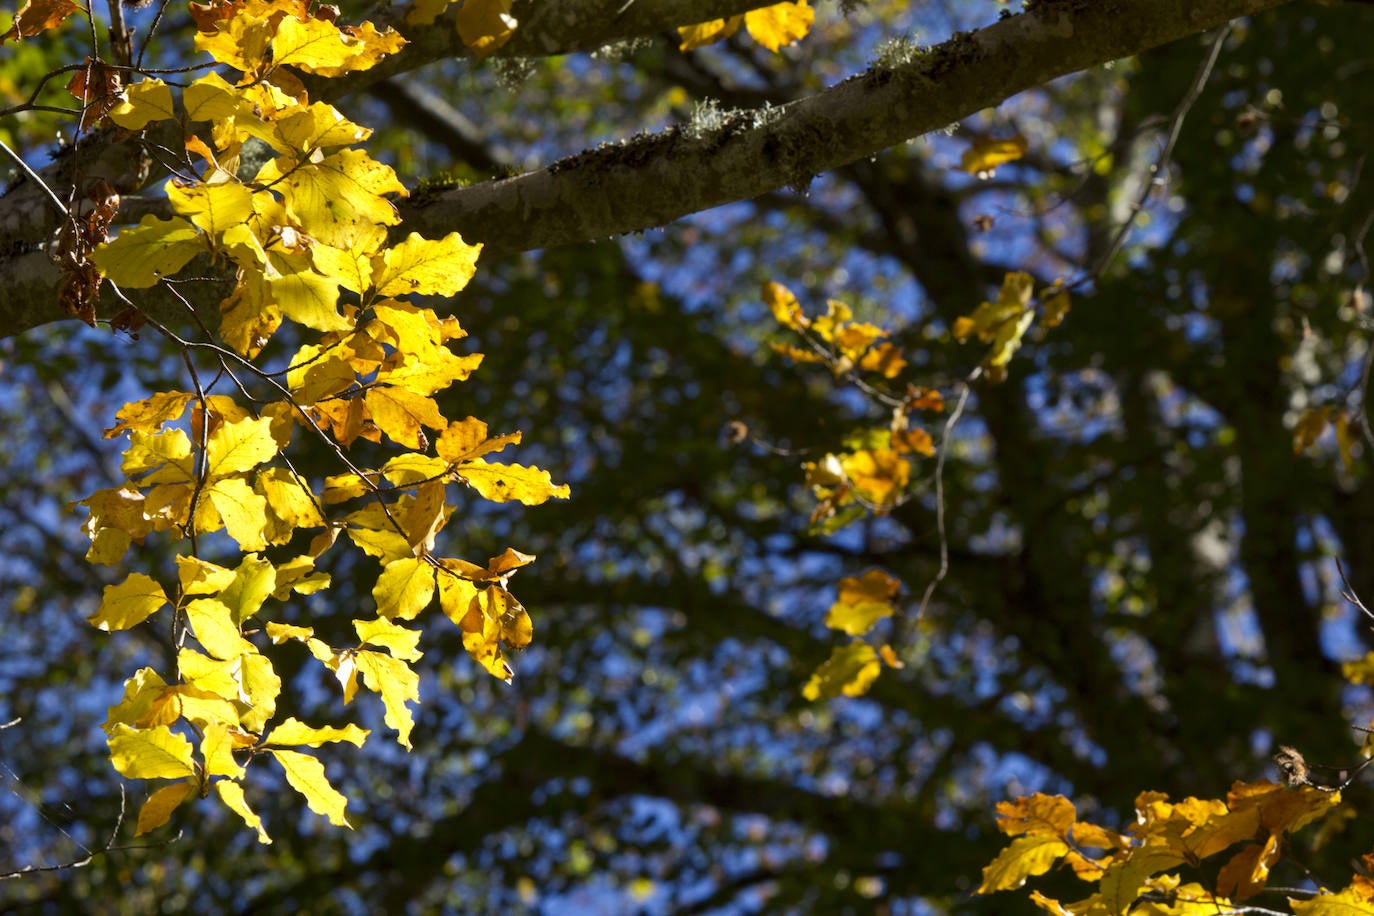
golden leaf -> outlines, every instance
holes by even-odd
[[[881,664],[874,649],[866,643],[857,641],[845,646],[836,646],[830,656],[812,675],[802,692],[805,699],[813,701],[823,697],[832,698],[842,694],[851,697],[864,695],[881,670]]]
[[[465,0],[456,17],[457,30],[465,45],[472,49],[476,57],[485,57],[509,42],[518,23],[510,14],[512,0]]]
[[[151,794],[140,809],[137,820],[135,836],[142,836],[165,824],[178,806],[197,792],[196,784],[191,781],[181,781],[161,788]]]
[[[165,725],[139,730],[122,723],[114,725],[108,738],[112,762],[116,770],[127,778],[149,779],[154,778],[183,778],[195,775],[192,744],[184,737],[171,731]]]
[[[161,585],[143,573],[132,573],[121,584],[105,586],[101,603],[97,611],[87,618],[91,624],[107,632],[127,629],[140,623],[169,603]]]
[[[237,782],[227,779],[216,780],[215,787],[222,801],[233,811],[241,817],[248,826],[256,831],[259,842],[263,844],[271,844],[271,840],[265,830],[259,817],[247,805],[241,785]]]
[[[811,29],[815,13],[806,0],[797,2],[786,2],[744,13],[745,26],[750,35],[761,45],[774,52],[805,37]]]

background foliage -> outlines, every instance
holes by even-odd
[[[1374,595],[1370,488],[1360,443],[1345,464],[1332,428],[1295,456],[1294,427],[1313,408],[1363,424],[1365,233],[1370,225],[1367,7],[1299,3],[1237,23],[1185,121],[1144,219],[1057,330],[1028,336],[1002,386],[977,385],[944,469],[950,574],[919,621],[913,611],[939,563],[932,491],[827,538],[810,533],[801,465],[885,417],[870,401],[815,367],[793,366],[763,345],[784,338],[757,292],[763,280],[785,282],[813,314],[832,296],[899,334],[914,382],[951,386],[983,357],[949,332],[1016,269],[1047,283],[1102,263],[1210,49],[1205,35],[1028,92],[959,126],[752,202],[731,205],[642,236],[485,261],[452,307],[487,361],[443,410],[527,434],[520,458],[571,484],[572,500],[535,509],[472,506],[442,534],[464,556],[493,556],[512,543],[540,558],[519,582],[537,632],[508,688],[470,662],[453,628],[428,631],[413,750],[323,751],[356,830],[333,829],[267,778],[252,799],[277,841],[266,848],[222,809],[198,808],[144,846],[100,854],[85,867],[5,882],[7,899],[65,911],[119,887],[125,910],[419,911],[1011,911],[1031,904],[1017,895],[969,896],[1005,840],[994,827],[994,802],[1033,791],[1071,795],[1082,818],[1120,830],[1140,790],[1221,798],[1234,780],[1264,777],[1279,742],[1335,766],[1356,763],[1370,696],[1340,668],[1364,655],[1364,627],[1341,598],[1333,558],[1344,557],[1356,592]],[[159,633],[109,641],[84,623],[110,576],[80,560],[87,546],[68,504],[117,478],[117,453],[97,437],[123,401],[184,382],[155,335],[134,340],[64,322],[0,341],[5,477],[0,519],[0,719],[24,721],[0,732],[0,867],[60,864],[105,845],[121,802],[99,726],[127,671],[168,650]],[[412,181],[445,168],[462,177],[534,165],[657,124],[788,100],[862,68],[894,34],[929,41],[995,20],[1001,5],[977,0],[912,5],[877,1],[849,10],[820,3],[812,36],[780,54],[766,53],[746,34],[682,55],[673,36],[588,55],[514,61],[446,61],[339,107],[380,131],[372,150]],[[907,584],[887,637],[906,667],[884,671],[865,697],[809,704],[800,690],[835,641],[822,622],[838,580],[879,566]],[[1316,845],[1299,835],[1293,858],[1334,887],[1371,845],[1368,791],[1356,783]],[[1028,153],[982,181],[957,168],[972,141],[1023,135]],[[337,697],[302,648],[292,682],[302,718],[335,713]],[[448,100],[477,130],[475,145],[416,107],[420,92]],[[371,583],[341,566],[326,600],[341,607],[368,601]],[[49,121],[0,124],[11,141],[35,148]],[[37,73],[72,53],[22,44]],[[1037,887],[1076,900],[1074,878],[1056,872]],[[1296,885],[1308,876],[1288,865],[1273,882]]]

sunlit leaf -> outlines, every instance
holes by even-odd
[[[191,781],[183,781],[159,788],[151,794],[140,809],[138,815],[135,836],[142,836],[167,823],[175,809],[197,792],[197,785]]]
[[[482,246],[466,244],[456,231],[437,241],[429,241],[412,232],[403,242],[386,249],[376,260],[373,271],[374,283],[378,295],[392,297],[411,294],[451,296],[464,288],[475,272],[475,263]]]
[[[345,817],[346,798],[332,787],[326,778],[323,765],[318,759],[295,751],[272,749],[271,753],[283,769],[288,783],[305,798],[311,810],[327,817],[330,823],[336,826],[350,826]]]
[[[164,778],[178,779],[194,775],[193,748],[187,739],[164,726],[142,729],[136,729],[122,723],[114,726],[108,738],[111,760],[116,770],[125,777],[141,779]]]
[[[107,632],[127,629],[140,623],[169,603],[163,588],[153,578],[141,573],[131,573],[121,584],[105,586],[101,603],[96,612],[87,618],[91,624]]]
[[[268,844],[272,842],[265,830],[259,817],[251,810],[247,804],[242,787],[239,783],[228,779],[222,779],[215,782],[215,787],[222,801],[233,811],[240,816],[247,825],[256,831],[259,842],[263,844]]]
[[[475,459],[464,463],[454,470],[455,476],[467,483],[484,498],[498,502],[518,501],[526,505],[539,505],[551,498],[569,498],[571,491],[567,485],[553,485],[549,472],[536,468],[513,464],[509,465],[490,463],[482,459]]]
[[[815,671],[802,691],[804,698],[813,701],[823,697],[832,698],[840,695],[851,696],[862,696],[881,671],[881,664],[876,653],[871,646],[862,642],[855,642],[848,645],[835,647],[828,660]]]
[[[962,154],[960,168],[967,172],[984,178],[992,176],[999,165],[1022,158],[1026,153],[1028,145],[1024,137],[1018,135],[1009,139],[979,138]]]
[[[373,590],[373,596],[377,604],[379,615],[388,618],[413,619],[432,601],[435,588],[435,568],[420,558],[405,557],[386,564]]]
[[[129,130],[141,130],[153,121],[176,118],[176,111],[168,85],[160,79],[150,78],[131,85],[126,90],[125,99],[109,111],[108,117],[119,126]]]
[[[342,728],[327,726],[317,728],[308,726],[293,717],[285,720],[274,728],[262,741],[266,745],[320,747],[324,743],[347,742],[357,747],[361,747],[369,732],[365,729],[353,724],[349,724]]]
[[[1021,887],[1029,877],[1043,874],[1071,850],[1068,844],[1054,836],[1046,834],[1034,834],[1016,838],[989,865],[984,867],[982,881],[976,891],[981,894],[1013,889]]]
[[[809,32],[814,20],[814,11],[806,0],[797,2],[785,2],[744,13],[745,26],[750,35],[761,45],[774,52],[805,37]]]
[[[102,245],[92,252],[91,259],[106,277],[121,286],[132,288],[145,288],[153,286],[161,279],[175,274],[198,254],[207,250],[204,240],[192,222],[178,217],[166,221],[148,214],[136,227],[123,229],[115,239]]]
[[[465,0],[456,17],[457,29],[465,45],[472,49],[476,56],[483,57],[497,50],[509,41],[518,25],[517,20],[510,15],[512,0]]]

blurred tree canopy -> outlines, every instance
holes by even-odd
[[[61,67],[109,54],[111,15],[128,26],[141,68],[187,66],[195,24],[183,4],[112,5],[0,48],[1,139],[23,162],[0,201],[0,450],[8,483],[0,492],[0,725],[0,873],[32,869],[0,884],[6,905],[65,913],[111,897],[123,912],[1034,912],[1022,894],[973,895],[1001,847],[994,803],[1034,791],[1072,796],[1080,816],[1123,830],[1140,791],[1209,798],[1273,772],[1268,758],[1282,743],[1335,768],[1357,764],[1371,709],[1364,621],[1341,596],[1340,558],[1355,594],[1374,596],[1374,524],[1365,402],[1371,357],[1367,235],[1373,222],[1368,5],[1267,0],[1072,0],[819,3],[803,38],[770,50],[750,27],[698,48],[680,27],[766,8],[749,0],[531,0],[466,2],[424,27],[406,25],[407,5],[344,3],[338,21],[396,25],[411,44],[371,69],[302,83],[373,134],[366,147],[405,181],[398,228],[485,244],[468,288],[433,307],[456,316],[485,360],[473,379],[440,397],[444,412],[526,434],[518,458],[571,485],[572,499],[533,508],[464,502],[438,538],[465,556],[495,556],[511,544],[539,559],[515,580],[536,633],[507,686],[474,665],[448,621],[425,622],[413,748],[320,749],[354,829],[331,828],[270,772],[247,788],[275,843],[263,846],[224,806],[193,799],[165,827],[135,839],[131,822],[148,784],[120,785],[100,725],[136,666],[172,664],[177,647],[155,623],[110,637],[83,621],[129,569],[88,565],[78,500],[120,481],[120,442],[100,437],[123,403],[187,385],[181,349],[153,329],[111,333],[121,302],[103,295],[91,329],[63,313],[51,240],[61,221],[42,190],[98,176],[123,182],[117,226],[171,213],[158,168],[139,163],[171,134],[79,126]],[[826,534],[811,521],[817,503],[802,469],[892,413],[846,374],[788,361],[767,345],[788,340],[758,293],[767,280],[787,285],[811,315],[835,298],[892,335],[910,363],[891,382],[969,394],[965,414],[942,438],[938,500],[934,456],[913,461],[908,498]],[[905,584],[878,635],[895,656],[863,696],[808,702],[801,690],[837,642],[823,621],[840,579],[878,568]],[[987,350],[952,333],[1015,272],[1072,289],[1073,308],[1059,327],[1028,331],[999,385],[969,377]],[[1299,834],[1272,884],[1345,886],[1352,861],[1372,849],[1370,793],[1356,781],[1315,835]],[[376,567],[343,556],[323,562],[334,587],[285,605],[281,622],[346,629],[353,607],[371,606]],[[338,684],[298,645],[274,660],[295,717],[335,722]],[[464,11],[490,8],[511,28],[497,47],[470,47],[454,24]],[[228,272],[206,260],[182,292],[203,316],[217,313]],[[150,318],[177,329],[195,324],[164,284],[134,297]],[[175,574],[173,546],[151,537],[124,564]],[[1059,871],[1036,884],[1053,898],[1085,896]],[[293,459],[311,473],[334,473],[319,443]],[[997,165],[965,154],[1010,141],[1017,151]],[[381,731],[382,710],[359,701],[347,715]]]

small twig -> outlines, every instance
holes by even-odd
[[[1121,249],[1132,229],[1136,219],[1144,209],[1154,191],[1155,185],[1167,181],[1167,171],[1186,116],[1197,101],[1210,77],[1232,25],[1228,24],[1219,30],[1202,65],[1197,72],[1190,86],[1171,117],[1166,141],[1156,162],[1151,166],[1149,180],[1145,181],[1136,201],[1096,264],[1087,274],[1077,280],[1070,288],[1078,288],[1100,276]]]
[[[51,188],[23,159],[20,155],[0,140],[0,149],[11,159],[27,178],[36,184],[44,193],[52,204],[65,219],[70,219],[70,213],[67,207]]]
[[[943,471],[954,429],[966,406],[972,384],[981,374],[981,366],[974,369],[963,383],[958,401],[945,423],[935,469],[936,515],[940,563],[936,575],[927,585],[917,612],[917,619],[923,617],[937,587],[947,575],[949,566],[949,553],[946,527]]]

